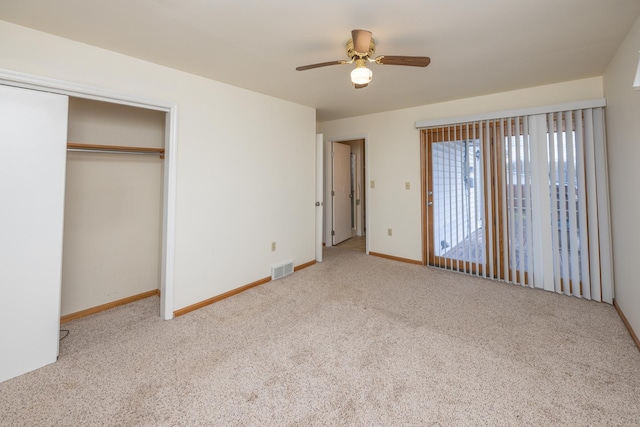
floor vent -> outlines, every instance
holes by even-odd
[[[278,279],[293,273],[294,269],[293,260],[289,260],[279,264],[272,266],[272,280]]]

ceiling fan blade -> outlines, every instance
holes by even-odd
[[[354,88],[357,89],[364,88],[368,86],[368,83],[364,83],[366,84],[354,84]]]
[[[430,64],[430,58],[422,56],[388,56],[384,55],[386,56],[381,56],[375,59],[376,63],[387,65],[397,65],[410,66],[425,67]]]
[[[347,61],[343,60],[335,60],[337,61],[332,61],[320,63],[313,64],[302,66],[296,67],[296,70],[301,71],[317,68],[334,65],[339,65],[347,63]]]
[[[352,30],[352,38],[355,52],[366,55],[369,51],[372,34],[370,31],[359,29],[355,29],[357,30]]]

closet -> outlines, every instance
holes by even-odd
[[[166,113],[158,111],[71,97],[69,101],[62,271],[61,314],[63,322],[92,312],[119,300],[148,296],[159,292],[160,280],[162,232],[163,155]]]
[[[163,231],[166,235],[172,221],[163,217],[163,193],[167,195],[167,217],[172,215],[172,188],[165,191],[164,162],[165,128],[170,136],[174,127],[173,105],[143,101],[140,108],[71,97],[62,93],[77,89],[64,82],[44,80],[31,76],[10,74],[4,78],[32,89],[0,84],[0,250],[0,325],[0,340],[3,344],[0,354],[0,382],[55,362],[59,353],[59,331],[61,320],[134,297],[157,294],[166,276],[159,271],[166,267],[162,253]],[[171,311],[170,299],[171,287],[167,286],[161,313],[165,319]],[[107,98],[141,104],[119,95]],[[167,166],[169,178],[175,170]],[[170,234],[167,246],[174,242]],[[174,137],[167,137],[169,146]],[[94,89],[85,88],[87,95]]]

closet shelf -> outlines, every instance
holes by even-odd
[[[132,146],[117,146],[107,145],[85,144],[68,142],[67,147],[67,151],[96,152],[118,154],[150,154],[159,155],[160,159],[164,159],[165,148],[138,147]]]

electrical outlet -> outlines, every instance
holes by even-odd
[[[405,188],[406,190],[410,190],[410,182],[405,182]]]
[[[392,230],[390,227],[388,230],[388,236],[392,236]]]
[[[271,251],[276,251],[276,243],[275,241],[271,243]]]
[[[371,180],[370,185],[371,188],[375,188],[375,180]]]

